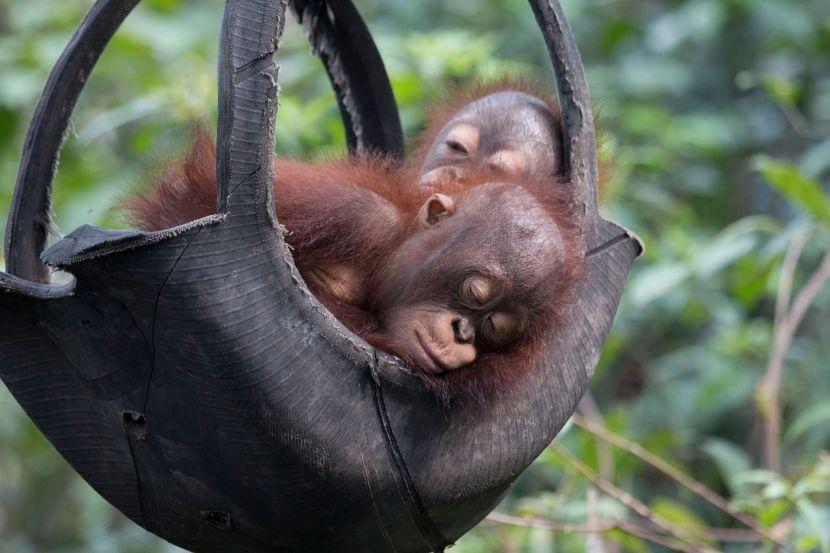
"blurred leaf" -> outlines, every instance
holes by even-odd
[[[758,157],[756,161],[756,166],[762,173],[767,180],[776,190],[810,216],[826,225],[830,225],[830,200],[825,195],[820,185],[802,174],[795,165],[774,161],[767,157]]]
[[[794,421],[787,431],[785,436],[788,441],[793,441],[798,439],[803,436],[806,432],[823,425],[825,429],[830,425],[830,401],[824,401],[810,406],[799,414],[798,418]]]
[[[758,241],[757,237],[750,234],[743,234],[735,236],[721,236],[717,237],[702,248],[695,256],[694,264],[699,276],[703,278],[711,277],[715,273],[721,270],[744,256],[755,248]]]
[[[609,538],[617,542],[623,549],[627,553],[650,553],[652,550],[646,541],[640,538],[621,531],[613,531],[606,534]]]
[[[707,536],[705,529],[707,525],[705,521],[687,506],[671,499],[660,497],[653,501],[650,506],[653,511],[667,520],[678,524],[698,538],[705,539]]]
[[[819,456],[819,460],[810,472],[795,484],[793,488],[793,495],[796,499],[807,496],[813,496],[813,499],[819,499],[820,494],[824,496],[822,503],[830,504],[830,472],[830,454],[824,453]]]
[[[827,138],[810,148],[803,156],[800,165],[803,170],[804,174],[813,179],[819,179],[830,167],[830,138]]]
[[[796,84],[789,80],[775,76],[768,76],[763,83],[764,88],[772,97],[778,103],[794,105],[797,102],[800,92]]]
[[[765,487],[777,481],[781,480],[781,475],[773,471],[757,469],[755,470],[749,470],[747,469],[735,475],[733,479],[734,483],[739,486],[756,485],[754,486]]]
[[[790,484],[782,479],[777,479],[768,483],[763,490],[763,497],[768,500],[773,499],[778,499],[787,497],[791,490]]]
[[[724,481],[734,492],[738,486],[738,480],[743,473],[745,475],[751,465],[748,455],[742,450],[733,444],[723,440],[712,438],[703,443],[701,449],[711,457],[717,466]]]
[[[15,126],[17,121],[15,113],[12,111],[4,108],[0,105],[0,151],[8,147],[14,135]]]
[[[645,305],[674,290],[689,276],[689,269],[681,263],[661,263],[652,266],[640,273],[635,281],[629,294],[631,302],[636,306]]]
[[[792,511],[792,504],[788,501],[777,500],[779,501],[764,501],[760,506],[757,513],[760,522],[767,527],[771,527],[778,523]]]
[[[818,538],[824,552],[830,551],[830,506],[826,505],[818,505],[805,498],[797,501],[797,509],[800,516],[812,534]]]
[[[88,145],[107,133],[111,132],[121,126],[145,117],[159,110],[160,106],[158,101],[148,97],[140,97],[114,109],[101,112],[88,122],[79,132],[79,137],[81,144]]]

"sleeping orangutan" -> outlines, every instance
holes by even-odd
[[[404,169],[378,156],[314,164],[279,158],[275,164],[275,201],[278,218],[288,231],[284,238],[293,249],[296,266],[314,294],[345,325],[373,345],[403,358],[444,400],[457,395],[484,400],[507,385],[528,365],[568,305],[569,293],[582,265],[582,251],[569,200],[569,185],[559,172],[558,111],[534,96],[512,91],[497,91],[466,103],[460,110],[442,109],[451,116],[435,118],[425,134],[430,143]],[[211,214],[215,209],[215,153],[211,138],[200,132],[186,161],[170,169],[152,188],[126,202],[133,221],[144,230],[160,230]]]
[[[486,87],[480,86],[455,96],[454,100],[446,103],[431,112],[429,125],[419,140],[420,146],[413,157],[420,174],[419,186],[429,189],[448,179],[463,178],[467,173],[488,170],[496,174],[512,175],[540,179],[555,179],[562,169],[561,115],[557,105],[528,84],[504,81]]]

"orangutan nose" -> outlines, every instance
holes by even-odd
[[[460,317],[453,320],[453,328],[455,341],[460,344],[472,344],[475,338],[475,329],[468,319],[464,317]]]

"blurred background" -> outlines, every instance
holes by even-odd
[[[583,56],[604,138],[601,154],[612,164],[604,194],[604,213],[640,234],[648,249],[633,270],[611,336],[578,416],[519,481],[496,514],[458,542],[457,552],[775,551],[771,539],[788,542],[791,551],[830,551],[830,286],[822,286],[830,276],[830,4],[823,0],[563,0]],[[122,194],[143,183],[185,144],[192,121],[202,119],[216,126],[216,46],[222,6],[221,0],[145,0],[130,16],[99,63],[76,109],[56,179],[55,220],[62,233],[88,222],[123,227],[113,208]],[[387,64],[408,138],[423,125],[425,102],[442,83],[465,83],[510,73],[531,76],[553,86],[545,50],[529,6],[523,0],[358,0]],[[154,553],[179,551],[127,521],[89,488],[47,443],[0,384],[0,552],[105,552]],[[47,74],[92,0],[0,0],[0,225],[4,226],[26,126]],[[343,131],[328,80],[296,25],[289,25],[278,56],[282,88],[277,151],[310,159],[345,151]]]

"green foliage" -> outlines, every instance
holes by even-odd
[[[794,236],[806,227],[812,230],[793,283],[797,293],[830,245],[830,4],[825,0],[568,0],[563,2],[582,52],[612,167],[604,193],[606,214],[638,232],[648,249],[636,265],[590,391],[608,428],[631,439],[724,496],[768,528],[783,532],[799,551],[830,551],[830,360],[830,289],[820,293],[785,358],[781,471],[761,470],[762,418],[757,387],[769,360],[782,260]],[[215,125],[216,47],[222,2],[218,0],[144,0],[117,35],[95,71],[73,117],[55,185],[56,221],[65,232],[85,222],[119,226],[116,200],[182,148],[195,118]],[[462,83],[506,73],[529,75],[552,87],[546,53],[529,7],[523,0],[425,0],[417,2],[358,1],[384,55],[409,138],[423,125],[425,104],[442,82]],[[176,550],[133,525],[108,506],[66,466],[3,389],[0,402],[0,552],[156,552]],[[0,0],[0,224],[4,224],[27,122],[48,72],[92,0]],[[561,433],[559,443],[670,522],[684,526],[717,549],[728,551],[772,551],[772,547],[710,541],[703,527],[743,528],[740,524],[625,451],[610,447],[573,426]],[[277,150],[311,159],[343,152],[344,135],[329,84],[296,25],[289,25],[279,55],[282,88]],[[607,495],[588,500],[589,483],[556,455],[547,451],[514,486],[499,511],[560,522],[584,523],[587,517],[640,521],[632,511]],[[461,540],[456,550],[465,553],[586,551],[586,535],[484,523]],[[643,539],[615,529],[602,538],[628,552],[663,550]]]
[[[763,174],[767,181],[781,194],[821,224],[830,226],[830,201],[819,183],[803,175],[795,165],[784,163],[776,162],[766,157],[760,157],[757,161],[757,166]]]

